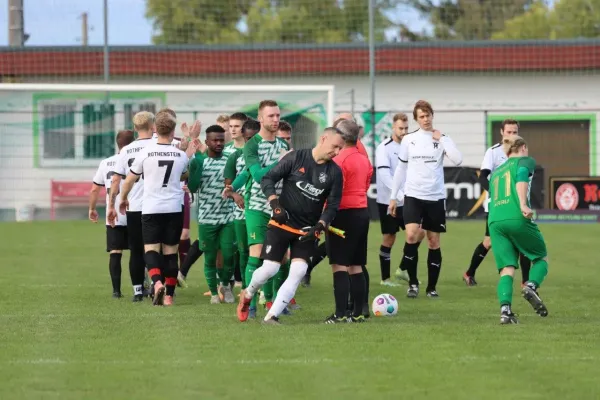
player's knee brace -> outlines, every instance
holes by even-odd
[[[158,268],[162,270],[164,266],[163,263],[163,256],[157,252],[155,251],[149,251],[144,254],[144,259],[148,267],[148,269]]]

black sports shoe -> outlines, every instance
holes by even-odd
[[[466,272],[463,276],[463,281],[465,282],[466,286],[476,286],[477,284],[473,276],[469,276]]]
[[[324,322],[326,323],[324,324],[331,324],[346,323],[350,322],[350,319],[349,318],[345,316],[341,317],[338,317],[334,314],[333,314],[327,318]]]
[[[432,291],[427,291],[426,295],[428,296],[426,297],[434,298],[438,298],[439,296],[439,295],[436,290],[430,290]]]
[[[113,298],[122,298],[123,296],[121,292],[119,291],[115,292],[113,292],[112,297]]]
[[[409,285],[409,287],[407,291],[407,297],[410,298],[415,298],[418,296],[419,290],[419,286],[417,285]]]
[[[546,317],[548,315],[548,311],[542,300],[537,292],[537,289],[533,283],[529,282],[522,288],[522,294],[526,301],[527,300],[532,307],[536,313],[542,317]]]
[[[311,286],[311,276],[310,274],[306,274],[302,279],[301,283],[303,287],[308,288],[312,287]]]
[[[144,297],[144,295],[142,294],[137,294],[133,296],[132,301],[133,302],[142,302]]]

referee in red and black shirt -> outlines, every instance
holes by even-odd
[[[326,319],[327,324],[346,322],[364,322],[363,307],[366,301],[366,281],[362,266],[366,265],[367,257],[367,243],[370,220],[367,205],[367,192],[369,188],[372,174],[372,167],[368,158],[360,152],[357,146],[359,127],[355,122],[346,120],[341,122],[335,127],[340,131],[345,142],[345,147],[334,160],[342,170],[343,178],[343,186],[342,197],[338,212],[331,226],[345,231],[345,238],[326,233],[327,254],[332,266],[334,281],[335,313]],[[349,293],[352,297],[355,305],[350,318],[346,317],[346,312]]]

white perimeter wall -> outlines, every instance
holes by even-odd
[[[381,111],[397,111],[410,112],[415,101],[422,98],[430,101],[436,111],[435,127],[452,137],[464,154],[464,166],[479,167],[486,145],[486,114],[509,114],[518,119],[519,114],[569,113],[596,114],[600,111],[600,75],[568,76],[535,75],[516,77],[495,76],[440,76],[430,77],[408,76],[377,76],[376,87],[376,110]],[[34,147],[32,131],[32,114],[26,111],[32,108],[32,93],[11,94],[8,100],[6,94],[0,93],[0,200],[1,208],[16,208],[26,204],[34,204],[39,208],[48,208],[50,204],[50,180],[90,181],[95,171],[95,167],[59,168],[34,168]],[[348,77],[253,79],[196,79],[192,80],[166,79],[159,83],[217,85],[248,84],[294,85],[309,84],[333,84],[336,88],[336,112],[350,111],[351,98],[350,91],[354,90],[356,114],[362,114],[369,107],[370,87],[367,77],[346,76]],[[194,108],[189,96],[180,96],[171,92],[167,95],[166,104],[178,111],[179,107]],[[157,83],[154,79],[150,81],[130,79],[119,83]],[[591,150],[595,157],[600,154],[597,148]],[[411,128],[417,127],[412,121]],[[595,141],[600,147],[600,140]]]

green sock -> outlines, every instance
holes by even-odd
[[[259,268],[262,262],[259,258],[255,257],[249,256],[247,266],[245,270],[246,283],[248,286],[250,282],[251,282],[254,271]],[[252,307],[256,307],[257,301],[257,297],[258,296],[254,295],[252,301],[250,305]]]
[[[265,298],[267,302],[272,302],[273,300],[274,287],[275,277],[272,277],[263,285],[262,290],[264,294]]]
[[[529,277],[529,281],[533,282],[537,286],[535,287],[540,287],[544,280],[548,272],[548,264],[545,260],[541,259],[534,262],[530,270]]]
[[[246,276],[246,270],[249,256],[247,248],[245,251],[240,251],[239,254],[239,259],[240,271],[242,279],[242,288],[245,289],[249,283]]]
[[[508,305],[510,306],[512,302],[513,290],[513,278],[509,275],[505,275],[500,277],[497,288],[497,293],[499,302],[501,306]]]
[[[217,281],[218,283],[217,275],[217,271],[216,267],[205,262],[204,268],[204,272],[205,276],[211,295],[216,295],[218,294],[217,287]]]
[[[274,300],[277,296],[278,291],[281,286],[288,276],[289,275],[290,261],[285,262],[287,263],[281,265],[279,270],[277,274],[275,276],[274,283],[273,298]]]

